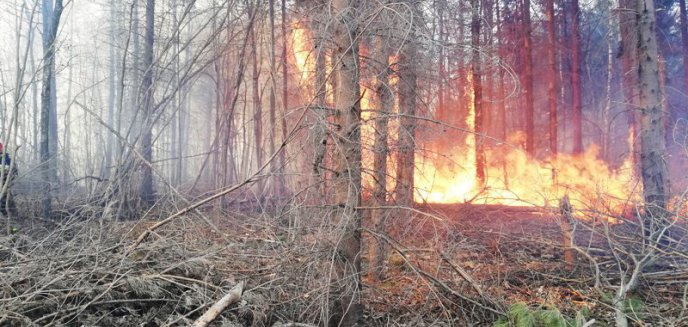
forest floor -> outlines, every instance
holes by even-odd
[[[268,213],[257,210],[208,209],[176,219],[152,232],[139,246],[132,247],[138,236],[170,213],[152,212],[142,221],[105,221],[96,218],[99,211],[86,205],[58,220],[27,218],[13,220],[11,231],[0,236],[0,326],[188,326],[241,280],[246,283],[242,297],[209,325],[214,326],[322,326],[329,312],[327,297],[331,289],[328,277],[332,268],[333,229],[324,224],[327,214],[322,209],[299,206]],[[529,315],[556,315],[567,321],[596,319],[596,327],[613,323],[614,317],[611,298],[628,265],[609,251],[611,234],[582,228],[576,234],[576,243],[585,247],[587,255],[579,254],[573,269],[566,269],[563,260],[562,235],[557,212],[534,208],[474,205],[420,205],[404,214],[392,209],[387,220],[389,257],[385,264],[385,279],[375,282],[363,275],[363,298],[368,326],[490,326],[509,315],[514,323],[517,302]],[[660,326],[686,326],[688,277],[683,238],[679,238],[677,255],[665,255],[648,268],[637,291],[627,296],[629,318],[637,325]],[[589,228],[624,230],[625,224],[609,225],[588,223]],[[363,233],[365,250],[371,241],[370,233]],[[364,251],[363,266],[367,270],[367,255]],[[614,237],[630,235],[619,232]]]

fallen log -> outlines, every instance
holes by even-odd
[[[193,327],[205,327],[214,320],[230,305],[239,301],[243,292],[244,284],[243,280],[236,285],[223,297],[217,302],[213,305],[200,317],[194,322]]]

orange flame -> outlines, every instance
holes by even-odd
[[[487,162],[485,187],[481,186],[476,176],[474,120],[475,116],[471,78],[469,73],[467,87],[471,105],[465,122],[468,130],[464,145],[447,148],[432,144],[427,154],[417,156],[417,169],[415,183],[418,189],[415,196],[416,202],[441,203],[461,203],[465,202],[525,206],[556,206],[563,195],[568,195],[572,203],[579,208],[593,205],[600,210],[621,212],[629,200],[637,199],[639,184],[635,182],[630,156],[621,167],[614,169],[599,157],[599,150],[597,146],[590,146],[586,152],[579,155],[563,154],[543,160],[538,160],[527,155],[522,149],[512,144],[521,144],[523,136],[520,132],[512,135],[506,144],[502,143],[486,151]]]
[[[530,157],[516,145],[523,143],[523,135],[519,133],[512,134],[508,140],[486,150],[487,165],[485,187],[481,186],[476,176],[474,120],[475,113],[471,75],[469,73],[466,91],[470,104],[465,121],[468,132],[463,143],[449,147],[439,144],[426,144],[426,153],[417,153],[415,181],[416,191],[415,198],[416,202],[441,203],[462,203],[466,202],[518,206],[555,206],[564,195],[568,195],[573,205],[579,208],[594,206],[596,210],[620,212],[632,204],[627,201],[636,201],[641,190],[634,176],[631,157],[627,158],[621,167],[613,168],[599,157],[598,146],[590,146],[586,152],[579,155],[563,154],[542,160]],[[297,22],[293,24],[292,35],[293,63],[302,82],[302,93],[307,99],[313,94],[309,81],[314,78],[315,60],[312,54],[313,47],[310,31]],[[375,106],[373,89],[362,85],[361,114],[362,165],[365,171],[373,169],[373,155]],[[398,120],[389,119],[389,144],[394,144],[398,126]],[[390,151],[388,159],[388,175],[394,176],[395,165],[394,155]],[[366,188],[373,185],[372,174],[363,172],[363,183]],[[392,87],[398,83],[398,76],[391,74],[389,82]],[[388,191],[394,188],[394,178],[388,178]],[[394,63],[399,59],[391,55],[390,62]],[[394,103],[393,111],[398,111],[398,103]],[[331,70],[332,63],[328,61],[327,70]]]

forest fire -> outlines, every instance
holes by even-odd
[[[415,181],[417,189],[415,196],[416,202],[438,203],[465,203],[498,204],[510,206],[556,206],[563,196],[568,195],[574,205],[585,206],[594,205],[598,208],[617,213],[623,212],[640,191],[640,185],[635,182],[630,155],[619,168],[613,168],[599,157],[599,146],[591,145],[585,152],[577,155],[569,154],[562,154],[542,160],[530,157],[518,144],[522,144],[524,136],[518,132],[510,136],[507,140],[486,151],[485,183],[481,183],[477,175],[476,152],[476,138],[481,136],[474,133],[475,108],[470,104],[465,122],[468,129],[464,144],[460,145],[437,142],[426,147],[426,153],[416,156],[417,171]],[[469,102],[473,103],[472,81],[468,75]]]
[[[507,140],[485,150],[486,164],[484,186],[476,174],[476,140],[478,136],[474,130],[475,110],[471,104],[464,120],[467,129],[461,133],[464,138],[463,144],[449,143],[445,140],[424,142],[423,150],[418,150],[416,157],[416,172],[414,182],[416,189],[414,200],[419,203],[463,203],[496,204],[510,206],[557,206],[560,199],[567,194],[573,204],[579,208],[594,206],[599,210],[614,213],[623,212],[637,199],[641,189],[633,170],[630,156],[620,167],[613,167],[599,157],[599,147],[595,145],[589,146],[586,151],[578,155],[561,153],[554,157],[539,159],[530,156],[517,144],[522,144],[524,136],[519,132],[510,135]],[[301,82],[302,94],[307,99],[312,98],[311,87],[307,81],[313,80],[314,61],[311,57],[313,47],[308,30],[294,23],[293,34],[293,57]],[[374,89],[362,85],[361,114],[362,164],[365,171],[371,171],[373,165],[374,113]],[[388,160],[388,174],[394,176],[394,154],[390,153]],[[371,174],[363,174],[363,185],[370,189],[373,183]],[[469,102],[474,102],[469,73],[468,86]],[[395,184],[394,178],[388,178],[387,189],[393,189]],[[395,85],[398,78],[393,74],[389,84]],[[395,142],[394,132],[390,132],[390,144]],[[397,130],[393,119],[389,129]],[[368,50],[362,46],[361,53],[365,55]],[[396,57],[391,57],[389,62],[394,63]]]
[[[475,173],[475,166],[471,148],[468,140],[465,146],[452,149],[438,149],[418,159],[418,172],[415,182],[418,189],[416,197],[417,202],[442,203],[460,203],[464,202],[526,206],[546,206],[557,205],[557,200],[568,194],[573,203],[589,205],[594,204],[619,212],[639,191],[639,186],[634,183],[634,178],[628,161],[619,169],[612,169],[598,157],[598,147],[592,146],[582,155],[559,154],[556,158],[542,161],[531,158],[523,151],[515,147],[508,148],[504,146],[503,152],[489,151],[486,155],[488,159],[486,185],[480,185]]]

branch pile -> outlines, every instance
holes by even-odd
[[[5,326],[144,326],[190,325],[238,283],[217,272],[214,264],[221,259],[217,251],[206,249],[198,250],[169,238],[159,238],[138,248],[127,257],[123,250],[130,241],[121,238],[122,233],[115,231],[122,223],[92,222],[75,222],[64,225],[35,228],[30,232],[0,237],[0,325]],[[251,323],[252,316],[241,310],[226,310],[215,318],[218,323]]]

